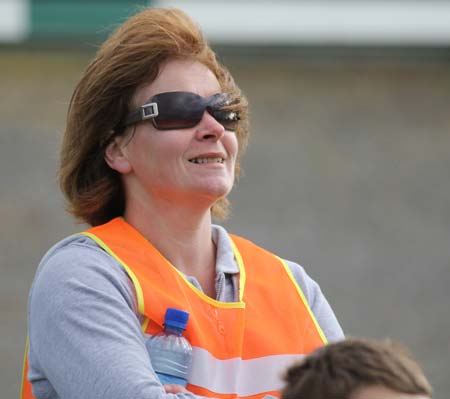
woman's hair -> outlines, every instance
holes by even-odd
[[[124,133],[124,129],[118,128],[128,112],[141,104],[133,104],[133,99],[137,89],[149,84],[157,78],[161,64],[170,59],[187,59],[202,63],[212,71],[218,80],[222,91],[230,94],[233,100],[232,108],[239,112],[240,118],[236,132],[239,145],[239,152],[235,170],[237,177],[240,171],[239,158],[248,143],[248,103],[227,69],[219,63],[216,57],[196,23],[182,11],[175,9],[152,9],[148,8],[136,14],[123,23],[101,46],[92,62],[88,66],[77,85],[71,98],[61,150],[59,174],[60,187],[68,202],[68,210],[79,220],[94,226],[104,223],[115,217],[123,215],[125,207],[125,196],[120,174],[108,166],[104,158],[106,147],[114,137]],[[221,198],[212,206],[212,216],[221,221],[227,216],[229,204],[227,198]]]
[[[319,349],[288,369],[284,377],[287,384],[282,392],[282,399],[348,399],[359,389],[375,386],[381,386],[399,393],[431,396],[432,390],[430,385],[419,366],[405,347],[390,341],[381,341],[357,339],[348,339],[340,342],[330,344]]]

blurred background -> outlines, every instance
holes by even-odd
[[[84,68],[109,32],[142,6],[174,6],[182,8],[197,20],[249,99],[251,106],[252,137],[244,162],[244,173],[232,193],[233,213],[225,227],[287,258],[301,263],[322,288],[333,307],[347,335],[395,339],[407,344],[422,364],[435,389],[437,399],[447,399],[450,388],[450,182],[450,1],[248,1],[168,1],[106,0],[84,1],[54,0],[0,0],[0,222],[0,309],[2,318],[0,334],[1,398],[18,398],[26,328],[26,299],[38,262],[50,246],[64,236],[83,229],[66,214],[56,180],[59,145],[70,95]]]

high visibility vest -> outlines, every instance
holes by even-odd
[[[230,235],[236,260],[239,267],[239,302],[220,302],[209,297],[195,287],[145,238],[122,218],[117,218],[105,224],[91,228],[81,234],[88,236],[123,266],[134,285],[137,297],[138,311],[144,318],[142,329],[144,333],[153,335],[163,330],[163,322],[166,309],[170,307],[186,310],[191,315],[184,334],[193,347],[193,358],[186,388],[192,393],[209,397],[229,399],[236,398],[261,398],[267,395],[279,396],[282,382],[280,377],[287,367],[300,358],[326,343],[326,339],[290,269],[281,259],[251,242],[235,235]],[[32,399],[32,395],[24,376],[22,399]]]

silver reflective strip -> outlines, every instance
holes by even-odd
[[[198,347],[193,347],[193,361],[188,380],[191,384],[205,388],[213,392],[221,394],[231,394],[235,393],[239,396],[248,396],[264,392],[279,390],[283,387],[282,376],[288,366],[304,357],[304,355],[274,355],[255,359],[245,360],[238,358],[223,360],[218,359],[214,357],[206,350]]]

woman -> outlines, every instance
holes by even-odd
[[[219,64],[198,28],[187,15],[177,10],[147,9],[126,21],[103,45],[77,85],[70,104],[61,155],[60,182],[71,212],[76,218],[94,227],[81,234],[66,238],[50,249],[41,262],[30,293],[28,375],[35,398],[165,398],[177,393],[181,396],[235,397],[279,395],[279,371],[295,359],[330,341],[341,339],[343,333],[331,309],[316,283],[310,279],[299,265],[281,259],[241,238],[229,235],[222,227],[212,224],[211,218],[223,219],[227,213],[227,196],[239,171],[239,159],[248,142],[247,102],[227,70]],[[166,307],[180,308],[191,313],[185,336],[195,349],[187,390],[161,385],[153,371],[145,343],[148,336],[160,332]],[[29,385],[25,384],[23,397],[30,397]]]

